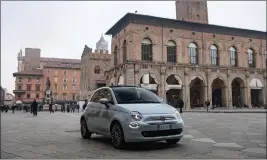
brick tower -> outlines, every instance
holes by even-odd
[[[176,1],[176,19],[179,20],[187,21],[191,22],[202,23],[208,24],[208,16],[207,1],[203,0],[182,0],[180,1]]]

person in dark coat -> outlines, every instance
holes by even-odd
[[[87,101],[86,99],[85,102],[83,105],[83,111],[84,111],[86,107],[88,102]]]
[[[14,104],[11,109],[12,109],[12,113],[14,114],[16,106]]]
[[[180,98],[179,97],[178,104],[178,105],[180,109],[180,113],[183,113],[182,108],[183,110],[184,105],[184,101]]]
[[[205,104],[207,108],[207,112],[209,112],[210,100],[208,98],[206,102],[205,103]]]
[[[52,104],[50,102],[49,106],[49,110],[51,114],[52,112]]]
[[[172,106],[176,108],[180,107],[179,106],[179,100],[177,96],[174,96],[174,98]]]
[[[31,106],[33,114],[33,116],[37,116],[38,106],[38,104],[34,98],[33,104],[32,102]]]

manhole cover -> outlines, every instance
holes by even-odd
[[[80,132],[80,130],[66,130],[68,131],[64,131],[70,133]]]

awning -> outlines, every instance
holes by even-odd
[[[122,76],[119,76],[118,85],[123,85],[124,83],[124,76],[120,75]]]
[[[171,89],[182,89],[182,85],[166,85],[166,91],[170,90]]]
[[[21,100],[17,100],[16,103],[17,104],[22,104],[22,101]]]
[[[262,89],[264,87],[262,82],[260,82],[262,81],[256,78],[255,78],[251,80],[250,83],[250,89]]]
[[[157,84],[158,84],[158,82],[156,76],[152,74],[146,73],[148,74],[144,74],[142,78],[143,85],[144,84],[149,84],[149,74],[151,77],[151,79],[152,77]]]
[[[96,83],[99,84],[106,84],[106,80],[96,80]]]
[[[159,85],[155,84],[141,84],[141,87],[146,89],[151,90],[157,91],[157,86]]]

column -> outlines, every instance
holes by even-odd
[[[245,98],[244,102],[246,102],[244,103],[250,107],[248,108],[252,108],[251,103],[251,95],[250,88],[249,84],[250,84],[249,80],[249,76],[246,76],[246,82],[245,83],[246,85],[244,89],[245,93],[242,95],[245,95],[244,99]]]
[[[165,73],[162,73],[161,71],[160,76],[160,84],[158,88],[159,88],[159,94],[160,92],[159,96],[167,102],[166,95],[165,84],[166,86],[165,81]]]
[[[187,73],[185,75],[185,82],[184,80],[185,84],[183,90],[185,96],[184,97],[185,109],[191,109],[190,102],[190,91],[189,82],[190,84],[189,79]]]
[[[228,106],[226,107],[231,108],[233,108],[232,95],[232,88],[231,83],[228,79],[227,94],[228,92],[227,96],[228,100],[227,104]]]

